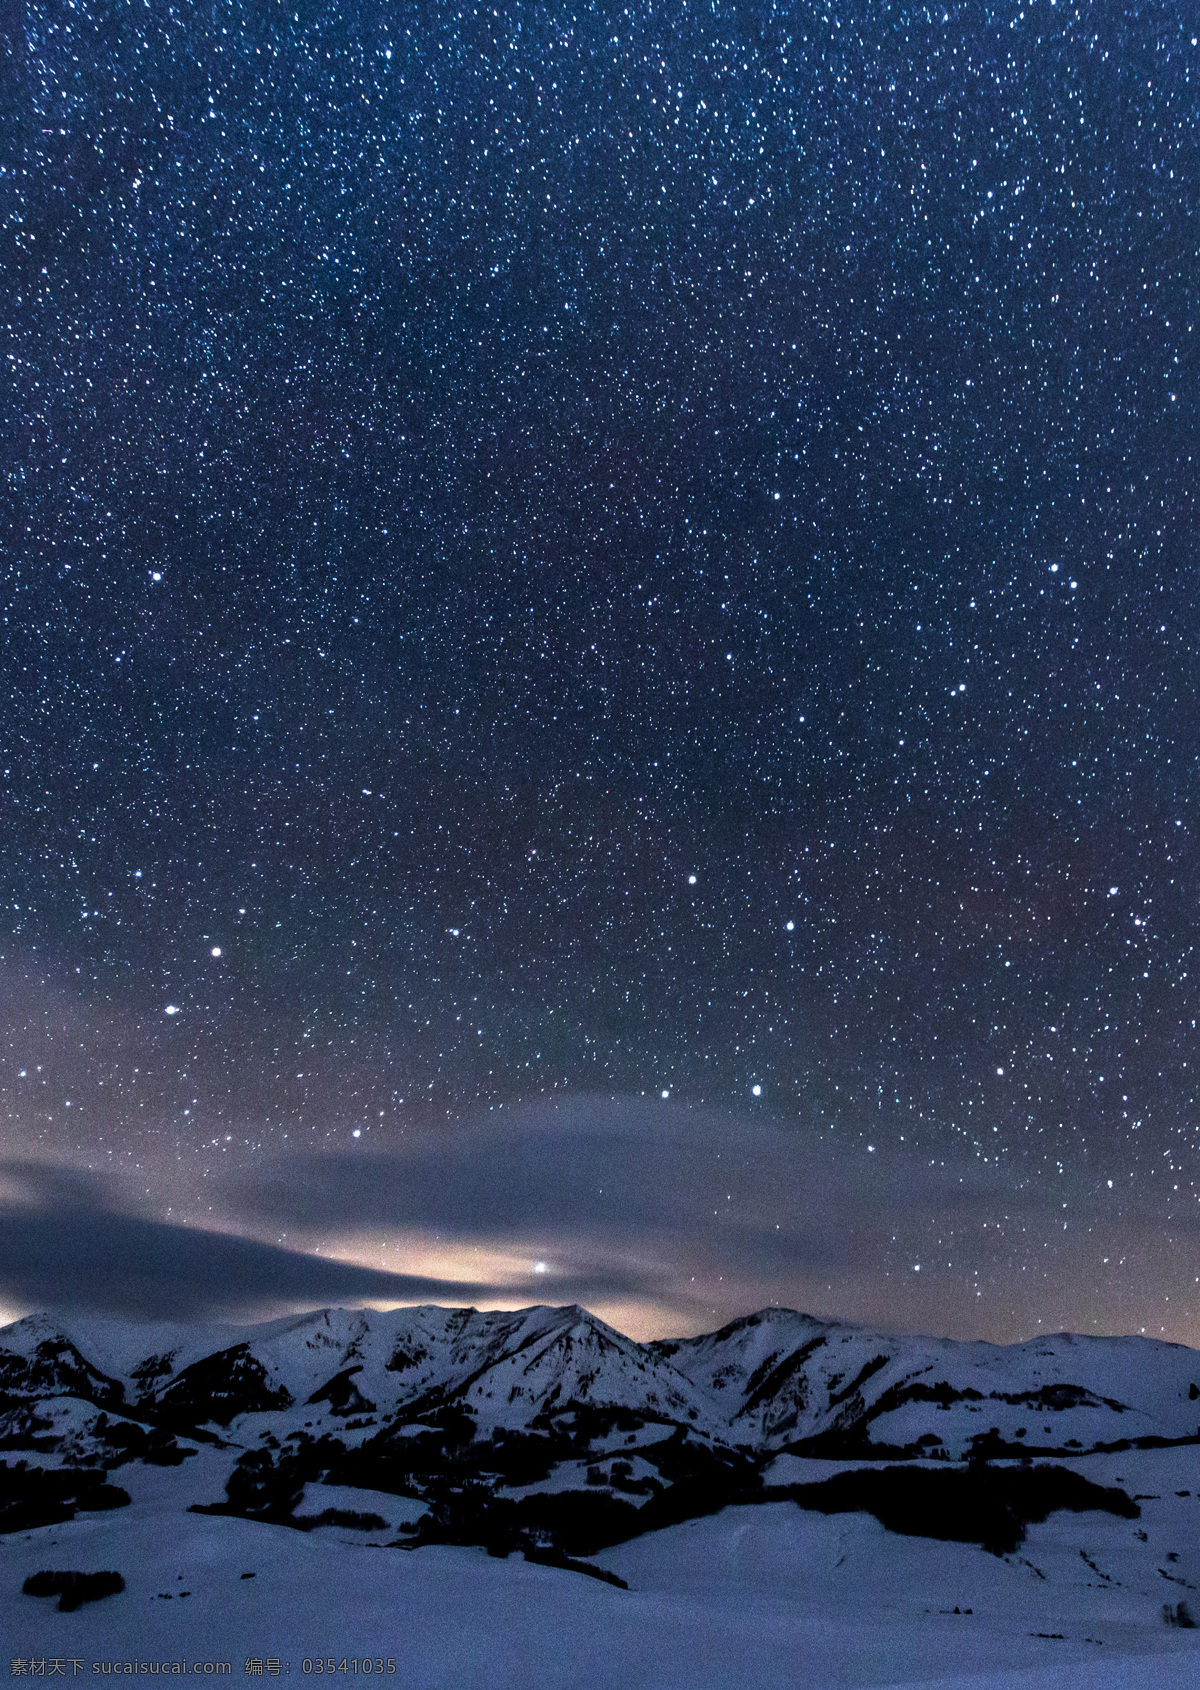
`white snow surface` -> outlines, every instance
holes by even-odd
[[[0,1621],[10,1657],[97,1660],[225,1660],[244,1683],[246,1660],[276,1658],[301,1680],[306,1658],[394,1659],[393,1683],[408,1690],[628,1690],[633,1685],[675,1690],[819,1690],[922,1683],[950,1689],[1183,1690],[1200,1682],[1200,1632],[1176,1631],[1162,1623],[1163,1598],[1200,1583],[1200,1498],[1173,1494],[1197,1483],[1195,1451],[1177,1448],[1089,1458],[1075,1464],[1094,1478],[1150,1493],[1137,1523],[1104,1515],[1054,1514],[1014,1555],[1000,1559],[974,1547],[892,1535],[865,1514],[825,1517],[782,1503],[736,1508],[632,1541],[593,1558],[628,1581],[626,1591],[565,1571],[460,1548],[428,1547],[413,1552],[369,1546],[360,1532],[312,1531],[183,1512],[184,1499],[209,1494],[223,1469],[222,1451],[206,1450],[180,1469],[126,1468],[118,1475],[134,1495],[131,1507],[0,1539]],[[60,1566],[123,1572],[126,1591],[69,1614],[19,1591],[29,1572]]]

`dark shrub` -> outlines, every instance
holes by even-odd
[[[315,1516],[297,1516],[296,1524],[311,1527],[327,1525],[348,1529],[368,1531],[379,1531],[387,1529],[388,1522],[377,1514],[333,1508],[328,1508]]]
[[[416,1541],[484,1546],[493,1556],[505,1557],[524,1543],[518,1516],[518,1506],[510,1499],[494,1498],[484,1485],[469,1484],[428,1498],[431,1514],[417,1522]]]
[[[557,1550],[568,1555],[585,1555],[627,1540],[643,1530],[637,1508],[612,1496],[606,1491],[573,1491],[540,1494],[524,1498],[517,1507],[520,1524],[534,1539],[549,1540]]]
[[[560,1435],[530,1434],[509,1432],[502,1435],[494,1434],[491,1444],[480,1451],[476,1465],[482,1470],[495,1473],[507,1484],[517,1486],[537,1483],[548,1477],[556,1461],[565,1458],[569,1449],[568,1441]]]
[[[1011,1553],[1023,1541],[1027,1524],[1044,1521],[1053,1510],[1103,1510],[1125,1518],[1138,1518],[1140,1510],[1123,1490],[1103,1488],[1059,1466],[991,1468],[979,1464],[966,1472],[939,1472],[903,1467],[846,1471],[819,1483],[787,1487],[786,1492],[802,1507],[829,1513],[868,1511],[891,1531],[952,1541],[975,1542],[997,1554]]]
[[[276,1519],[289,1517],[302,1498],[308,1475],[303,1454],[282,1454],[274,1461],[270,1450],[250,1450],[240,1457],[225,1486],[231,1511],[253,1517]]]
[[[61,1523],[74,1517],[77,1508],[100,1510],[128,1505],[130,1497],[123,1489],[106,1484],[107,1474],[104,1470],[30,1468],[21,1461],[12,1467],[0,1466],[0,1533],[27,1530],[43,1525]]]
[[[119,1486],[104,1483],[77,1492],[76,1507],[83,1511],[103,1511],[129,1505],[131,1500],[129,1493]]]
[[[25,1579],[23,1590],[25,1594],[40,1597],[59,1595],[59,1610],[73,1611],[83,1604],[122,1592],[125,1588],[123,1576],[113,1570],[88,1573],[71,1570],[43,1570]]]
[[[143,1459],[147,1464],[162,1466],[177,1466],[196,1454],[195,1450],[181,1447],[171,1439],[161,1444],[152,1444],[145,1452]]]
[[[157,1465],[178,1465],[195,1451],[179,1448],[174,1438],[161,1428],[144,1426],[138,1422],[121,1419],[112,1420],[102,1411],[91,1429],[97,1440],[107,1445],[106,1463],[110,1468],[138,1459]]]
[[[212,1514],[229,1514],[279,1523],[290,1523],[294,1509],[302,1499],[306,1483],[320,1479],[343,1460],[347,1452],[340,1440],[328,1435],[316,1440],[300,1432],[292,1447],[273,1454],[271,1447],[246,1451],[238,1460],[226,1484],[227,1503],[194,1506],[189,1511]]]
[[[437,1469],[435,1460],[411,1460],[409,1451],[390,1452],[371,1447],[365,1447],[359,1450],[350,1450],[329,1469],[329,1482],[398,1495],[409,1495],[418,1481]]]
[[[23,1585],[23,1593],[31,1596],[42,1597],[60,1594],[62,1587],[62,1580],[69,1575],[61,1571],[42,1570],[26,1578]]]
[[[607,1583],[624,1590],[629,1588],[627,1582],[614,1573],[584,1561],[573,1559],[553,1549],[537,1548],[527,1548],[524,1553],[526,1560],[532,1563],[577,1572]]]

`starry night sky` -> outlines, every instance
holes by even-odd
[[[849,4],[487,5],[28,0],[0,13],[4,373],[0,572],[0,1078],[6,1211],[0,1295],[11,1313],[56,1300],[143,1312],[256,1311],[329,1300],[584,1301],[638,1334],[702,1328],[769,1301],[906,1328],[1008,1339],[1062,1326],[1200,1340],[1200,1169],[1196,1083],[1200,625],[1195,478],[1200,299],[1200,14],[1170,3]]]

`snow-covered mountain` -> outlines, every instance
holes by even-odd
[[[1177,1439],[1200,1434],[1200,1354],[1185,1347],[1137,1337],[1093,1338],[1063,1334],[1009,1346],[886,1335],[771,1308],[736,1321],[711,1335],[647,1346],[703,1392],[728,1438],[767,1450],[820,1441],[843,1448],[855,1443],[963,1455],[986,1441],[1033,1449],[1084,1449],[1146,1437]]]
[[[524,1429],[541,1418],[581,1407],[627,1409],[653,1419],[692,1422],[708,1418],[705,1397],[667,1362],[577,1306],[483,1313],[432,1306],[386,1312],[325,1310],[242,1329],[127,1326],[99,1320],[64,1329],[44,1316],[33,1316],[0,1330],[0,1389],[10,1401],[69,1396],[175,1428],[229,1427],[247,1415],[273,1414],[291,1423],[368,1416],[416,1418],[453,1402],[487,1428]]]
[[[752,1454],[846,1452],[959,1456],[990,1451],[1083,1451],[1148,1439],[1172,1441],[1200,1436],[1200,1354],[1185,1347],[1139,1338],[1047,1337],[1012,1346],[886,1335],[778,1309],[763,1310],[699,1338],[639,1345],[578,1306],[491,1312],[430,1306],[389,1311],[328,1309],[245,1328],[148,1326],[96,1320],[63,1324],[35,1315],[0,1330],[0,1442],[11,1450],[38,1418],[60,1419],[70,1402],[81,1425],[95,1410],[179,1437],[200,1432],[233,1442],[306,1430],[387,1436],[451,1410],[470,1419],[476,1438],[547,1431],[600,1415],[660,1428],[684,1428],[691,1437]]]

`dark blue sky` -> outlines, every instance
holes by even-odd
[[[11,1155],[96,1176],[96,1214],[322,1241],[294,1171],[325,1155],[329,1235],[351,1254],[357,1157],[400,1194],[368,1228],[394,1268],[426,1273],[433,1234],[524,1260],[546,1230],[561,1263],[694,1323],[778,1294],[842,1313],[1007,1336],[1062,1321],[1200,1339],[1196,1261],[1197,531],[1195,500],[1200,49],[1178,5],[463,7],[64,4],[5,11],[0,231],[5,279],[0,1098]],[[501,1104],[524,1121],[567,1093],[632,1193],[655,1155],[623,1124],[644,1095],[670,1110],[671,1177],[698,1202],[617,1222],[548,1202],[545,1168],[587,1185],[574,1151],[532,1152],[487,1137]],[[747,1171],[748,1238],[787,1194],[795,1255],[704,1229],[716,1147]],[[820,1166],[845,1238],[882,1204],[852,1286],[833,1271],[846,1249],[808,1247],[805,1158]],[[479,1167],[491,1155],[525,1171],[522,1200],[480,1206]],[[988,1194],[961,1224],[945,1194],[949,1175]]]

